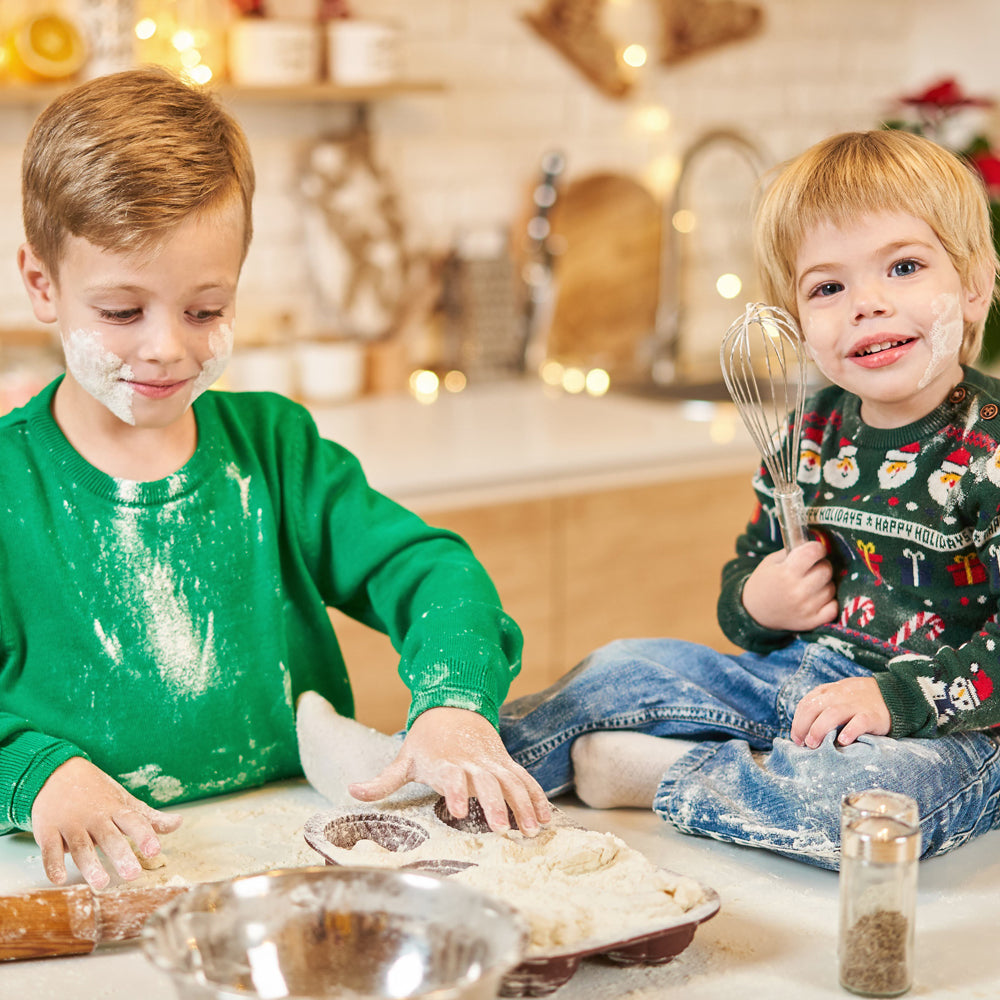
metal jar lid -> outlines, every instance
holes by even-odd
[[[842,856],[878,863],[898,863],[918,860],[920,854],[921,838],[918,826],[887,816],[876,816],[866,815],[847,825],[843,835]]]

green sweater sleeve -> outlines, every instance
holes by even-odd
[[[771,537],[771,525],[775,523],[774,508],[770,491],[762,468],[753,481],[758,502],[753,516],[736,543],[736,556],[723,567],[721,588],[717,605],[717,614],[721,630],[730,641],[741,648],[759,653],[764,653],[784,646],[794,637],[794,633],[769,629],[756,622],[743,605],[742,596],[744,586],[764,556],[781,548],[781,542]]]
[[[31,830],[31,811],[35,798],[48,778],[57,767],[76,756],[87,757],[82,751],[68,742],[28,728],[26,722],[5,713],[0,713],[0,787],[9,790],[4,799],[7,814],[0,817],[0,835],[16,829]]]
[[[521,663],[522,636],[516,623],[505,613],[489,576],[460,536],[435,527],[370,487],[356,458],[336,443],[320,438],[307,414],[296,435],[300,469],[289,478],[290,512],[300,536],[299,547],[311,564],[310,573],[328,604],[385,633],[400,654],[399,674],[412,693],[409,721],[427,709],[440,706],[462,707],[480,713],[496,727],[500,706]]]

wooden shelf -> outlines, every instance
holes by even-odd
[[[222,84],[216,89],[222,97],[257,102],[314,102],[349,103],[385,100],[407,95],[437,93],[442,92],[445,88],[443,84],[431,81],[401,81],[389,84],[355,87],[348,87],[325,83],[285,87],[266,86],[256,87]]]
[[[390,99],[404,95],[438,93],[445,89],[444,84],[433,81],[406,80],[383,85],[347,87],[324,82],[289,87],[267,86],[242,86],[226,83],[220,84],[213,88],[225,99],[230,100],[263,103],[360,103]],[[12,82],[0,83],[0,107],[26,107],[43,105],[68,88],[68,84],[47,83],[31,84]]]

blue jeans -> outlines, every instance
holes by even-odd
[[[771,654],[726,655],[700,645],[671,639],[620,640],[597,650],[547,690],[508,702],[501,710],[500,733],[512,757],[527,769],[551,796],[574,787],[570,745],[579,735],[600,730],[628,730],[700,741],[664,773],[653,803],[654,810],[682,832],[764,849],[826,868],[839,867],[839,800],[848,792],[879,786],[915,797],[921,814],[923,858],[944,853],[1000,824],[1000,740],[978,731],[933,739],[898,739],[865,735],[847,747],[836,746],[832,732],[816,750],[798,746],[789,737],[794,710],[801,697],[817,685],[871,673],[829,647],[797,641]]]

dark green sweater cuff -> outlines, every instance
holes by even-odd
[[[935,723],[935,718],[926,700],[920,695],[914,693],[912,686],[905,683],[890,671],[876,673],[875,678],[891,718],[891,730],[889,735],[894,738],[913,737],[925,738],[939,735]]]
[[[746,573],[742,578],[727,580],[721,590],[717,605],[717,615],[721,630],[727,639],[742,649],[763,653],[785,646],[793,637],[793,632],[779,632],[763,627],[751,616],[742,603],[742,590],[751,573]]]
[[[6,818],[7,827],[31,831],[31,812],[36,797],[47,780],[59,766],[75,756],[90,759],[81,750],[69,742],[34,731],[24,731],[11,737],[4,743],[0,768],[0,783],[12,788],[10,813]]]

